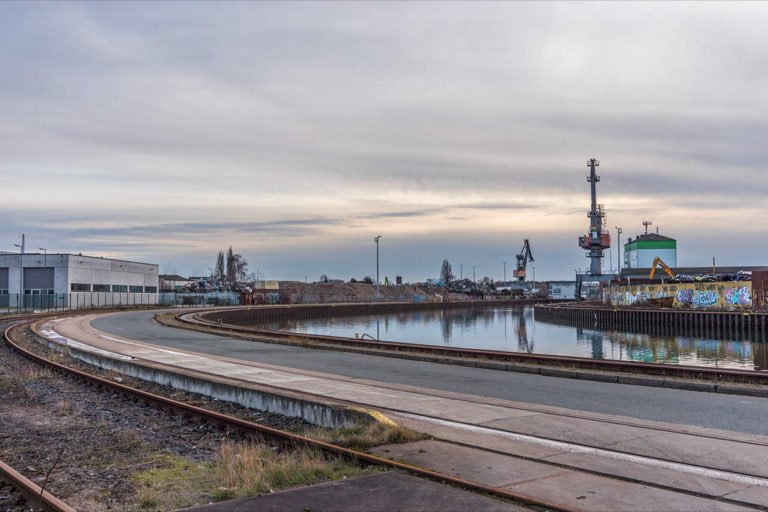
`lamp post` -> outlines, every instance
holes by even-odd
[[[476,282],[476,266],[473,266],[473,282],[477,283]]]
[[[40,247],[38,249],[44,251],[44,271],[43,278],[45,283],[47,284],[47,249]],[[41,294],[41,308],[43,299],[47,301],[48,288],[44,289],[46,290],[40,292]],[[44,298],[42,297],[42,293],[47,296]],[[51,287],[53,288],[53,283],[51,283]]]
[[[378,235],[374,238],[376,245],[376,295],[377,299],[380,298],[379,285],[379,242],[382,236]]]
[[[621,234],[623,233],[623,229],[620,227],[614,227],[617,231],[617,273],[620,278],[620,271],[622,267],[621,248],[622,247],[621,242]]]
[[[463,266],[465,265],[461,264],[460,265],[460,280],[463,280]]]
[[[503,263],[504,269],[503,278],[504,276],[504,281],[506,284],[506,268],[507,262],[505,261]]]
[[[20,261],[19,274],[20,272],[19,281],[20,285],[18,299],[18,304],[20,311],[22,306],[23,292],[23,257],[25,246],[25,236],[26,235],[22,234],[21,244],[13,244],[20,249]]]

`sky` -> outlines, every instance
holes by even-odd
[[[156,263],[164,273],[207,275],[219,250],[232,246],[265,279],[361,278],[376,273],[376,235],[380,235],[380,275],[412,282],[438,277],[442,259],[449,259],[456,276],[502,279],[506,260],[508,279],[524,239],[530,239],[537,279],[573,279],[574,270],[590,265],[576,239],[588,230],[589,189],[587,159],[600,160],[598,202],[605,205],[608,228],[623,227],[622,241],[642,233],[644,219],[678,242],[678,265],[696,266],[768,264],[768,226],[765,222],[768,156],[768,52],[764,31],[768,21],[768,3],[706,3],[256,2],[2,2],[0,16],[0,250],[12,251],[24,232],[28,251],[69,252]],[[616,240],[603,265],[617,267]]]

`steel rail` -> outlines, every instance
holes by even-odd
[[[525,504],[563,512],[576,512],[576,509],[506,490],[481,484],[416,466],[406,464],[363,452],[337,446],[321,441],[277,429],[170,399],[92,375],[49,360],[27,350],[13,342],[11,338],[11,331],[27,324],[18,323],[4,330],[4,341],[22,355],[56,371],[73,376],[151,403],[220,424],[230,426],[243,431],[254,433],[299,445],[318,449],[326,453],[354,460],[405,471],[416,476],[434,481],[448,483],[466,489],[511,500]]]
[[[0,479],[10,485],[16,490],[23,495],[27,502],[27,506],[38,504],[37,510],[42,510],[54,512],[76,512],[76,510],[68,505],[58,498],[46,491],[2,461],[0,461]]]
[[[357,340],[349,338],[253,328],[213,322],[200,316],[216,311],[212,309],[208,311],[186,312],[174,316],[179,322],[216,331],[241,335],[258,336],[286,341],[293,339],[305,346],[300,340],[317,341],[327,344],[348,347],[373,349],[393,353],[408,353],[427,354],[438,357],[473,358],[496,362],[513,363],[523,363],[553,367],[608,371],[616,373],[640,373],[647,375],[703,379],[718,382],[724,381],[745,383],[768,384],[768,372],[759,372],[744,370],[721,369],[693,366],[676,366],[642,362],[601,360],[583,357],[532,354],[480,349],[445,347],[404,342]]]

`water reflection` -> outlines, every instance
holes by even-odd
[[[529,353],[550,354],[655,363],[692,365],[768,371],[768,353],[764,334],[746,333],[746,338],[728,337],[721,339],[683,332],[644,333],[598,329],[593,325],[575,326],[535,321],[533,308],[489,307],[471,307],[371,316],[361,316],[272,323],[267,328],[352,338],[366,335],[381,340]]]

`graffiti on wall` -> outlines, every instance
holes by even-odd
[[[750,307],[753,302],[751,282],[703,282],[701,283],[676,283],[661,285],[652,285],[644,284],[633,286],[622,286],[612,287],[610,292],[606,294],[606,300],[615,305],[625,305],[638,304],[668,297],[674,299],[673,306],[698,308],[717,307],[731,308],[736,307]]]
[[[709,306],[713,305],[717,302],[718,298],[718,294],[713,291],[703,291],[695,290],[693,297],[693,305],[698,306]]]
[[[693,294],[694,290],[690,289],[682,289],[677,291],[676,299],[679,303],[684,304],[693,304]]]
[[[725,298],[726,302],[730,304],[747,305],[751,303],[751,294],[749,288],[745,286],[741,286],[743,287],[727,288],[725,290]]]

